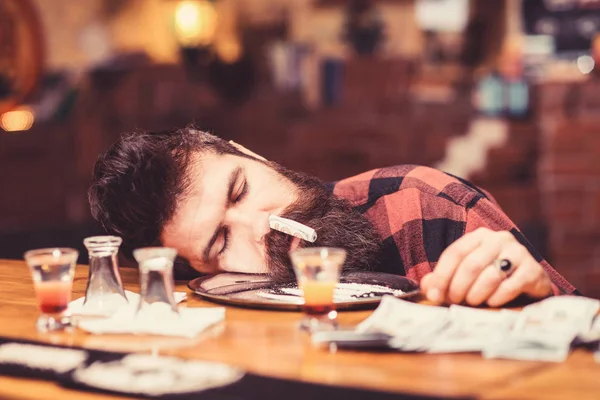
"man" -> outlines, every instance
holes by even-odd
[[[183,263],[202,273],[228,272],[268,273],[277,281],[293,278],[288,252],[298,247],[315,246],[343,247],[348,252],[344,270],[370,270],[405,275],[418,281],[427,297],[434,303],[466,303],[474,306],[486,303],[491,306],[500,306],[523,294],[534,298],[574,293],[575,289],[536,252],[510,220],[486,193],[467,182],[430,168],[414,166],[400,166],[374,170],[330,184],[324,184],[316,178],[286,169],[255,154],[241,146],[192,128],[171,131],[125,135],[97,160],[89,195],[92,213],[108,232],[123,237],[125,253],[137,247],[160,245],[176,248],[181,258],[175,270],[181,271]],[[318,238],[313,244],[270,229],[269,215],[285,217],[314,228]]]

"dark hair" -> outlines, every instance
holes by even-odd
[[[88,195],[92,215],[108,233],[121,236],[123,240],[122,251],[129,259],[134,248],[160,244],[160,237],[163,227],[173,216],[179,201],[189,186],[188,168],[194,154],[205,153],[245,155],[228,142],[218,137],[191,127],[181,129],[156,132],[141,132],[125,134],[103,154],[99,156],[94,168],[92,182]]]

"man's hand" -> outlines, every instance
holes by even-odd
[[[480,228],[465,235],[450,245],[442,254],[434,270],[421,279],[421,289],[430,301],[437,304],[446,303],[466,303],[474,307],[484,303],[494,307],[500,306],[523,294],[536,298],[542,298],[552,294],[551,281],[543,268],[532,256],[524,246],[520,244],[509,231],[496,232],[486,228]],[[494,265],[495,260],[509,260],[512,265],[511,273],[507,274]]]

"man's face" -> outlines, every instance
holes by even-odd
[[[288,253],[292,247],[319,246],[343,247],[348,253],[345,266],[345,270],[366,269],[373,266],[380,242],[371,224],[362,216],[326,189],[314,178],[304,174],[287,170],[279,165],[233,155],[217,155],[209,153],[201,156],[191,167],[189,172],[190,186],[188,192],[180,201],[174,216],[164,227],[161,238],[163,245],[176,248],[180,256],[186,258],[194,269],[207,273],[223,272],[268,273],[272,278],[282,280],[292,278],[291,267]],[[268,218],[270,214],[287,217],[316,229],[318,237],[315,243],[309,243],[270,229]]]
[[[297,199],[296,188],[292,183],[266,164],[252,159],[227,154],[219,155],[209,153],[201,156],[191,166],[189,177],[191,182],[188,194],[181,200],[174,216],[164,228],[162,234],[162,242],[165,246],[176,248],[181,256],[186,258],[192,267],[200,272],[211,273],[221,271],[255,273],[267,273],[265,237],[270,231],[268,218],[269,214],[279,215]]]

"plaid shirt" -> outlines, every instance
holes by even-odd
[[[408,165],[402,165],[374,170],[329,184],[335,195],[347,200],[370,220],[383,239],[382,262],[379,271],[403,275],[418,281],[434,269],[443,251],[453,242],[462,236],[480,227],[485,227],[495,231],[508,230],[522,243],[545,270],[552,281],[554,294],[572,294],[578,292],[571,284],[549,265],[504,213],[490,195],[468,182],[456,177],[428,167]]]

